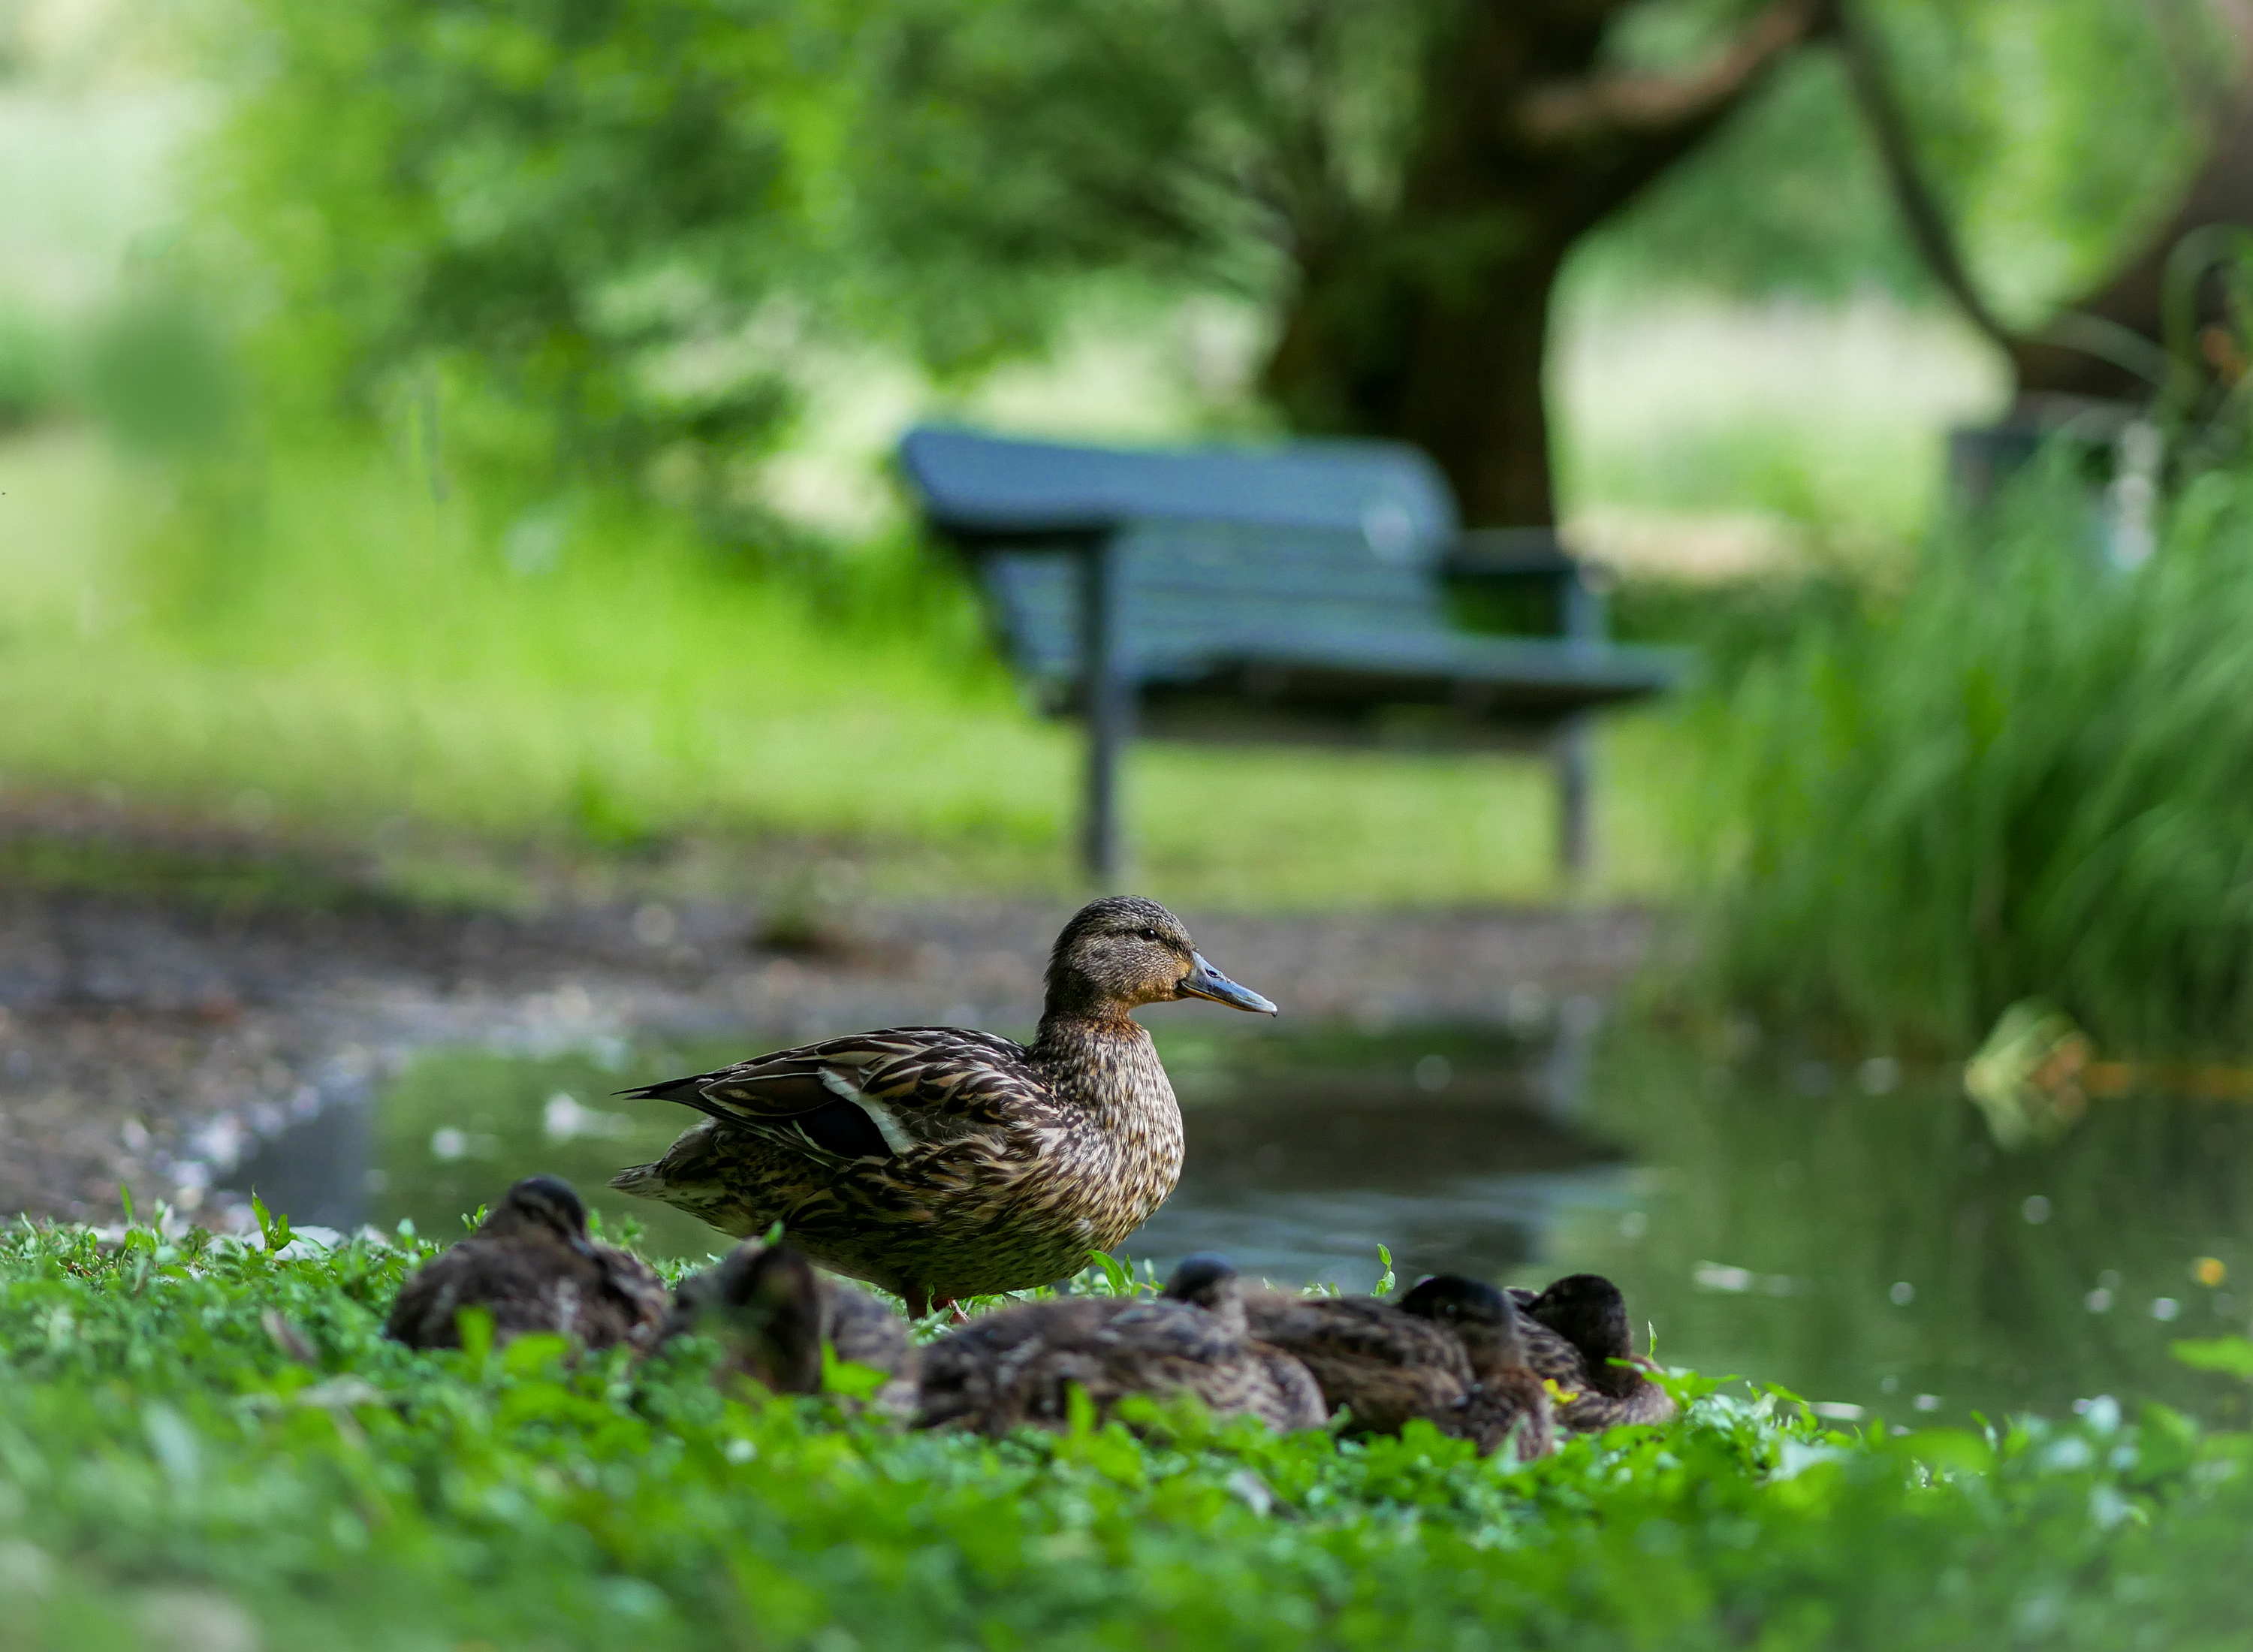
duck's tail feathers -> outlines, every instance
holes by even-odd
[[[700,1075],[622,1090],[613,1093],[622,1098],[647,1099],[664,1099],[697,1105],[705,1076]]]
[[[659,1165],[652,1163],[625,1168],[615,1175],[609,1182],[610,1188],[639,1197],[661,1198],[667,1182]]]

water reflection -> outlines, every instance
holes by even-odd
[[[2235,1390],[2169,1359],[2173,1337],[2243,1330],[2253,1307],[2253,1217],[2241,1168],[2253,1140],[2253,1115],[2230,1104],[2144,1099],[2102,1105],[2063,1143],[2013,1156],[1998,1153],[1947,1074],[1908,1079],[1882,1062],[1838,1070],[1809,1061],[1732,1066],[1682,1046],[1615,1032],[1596,1049],[1468,1033],[1368,1035],[1336,1031],[1172,1040],[1164,1047],[1185,1106],[1189,1164],[1177,1195],[1127,1249],[1161,1265],[1189,1250],[1221,1249],[1254,1276],[1368,1288],[1385,1244],[1403,1275],[1450,1269],[1531,1284],[1580,1268],[1614,1274],[1669,1360],[1777,1381],[1810,1398],[1912,1421],[2065,1407],[2096,1394],[2159,1398],[2215,1416],[2238,1405]],[[303,1220],[344,1226],[407,1217],[437,1236],[519,1174],[548,1169],[573,1179],[608,1221],[638,1220],[653,1252],[701,1257],[722,1241],[689,1217],[606,1191],[610,1171],[658,1153],[687,1120],[679,1109],[611,1099],[609,1092],[646,1074],[713,1065],[742,1048],[677,1047],[540,1059],[440,1051],[422,1057],[370,1110],[340,1108],[274,1138],[228,1179]]]

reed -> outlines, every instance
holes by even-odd
[[[2062,473],[2034,478],[1988,518],[1939,535],[1901,595],[1822,622],[1751,667],[1705,711],[1718,770],[1701,821],[1705,989],[1778,1020],[1818,1019],[1875,1042],[1964,1051],[2012,1000],[2037,994],[2058,1002],[2108,1046],[2134,1051],[2245,1049],[2253,1003],[2253,485],[2244,475],[2215,471],[2190,484],[2171,511],[2158,554],[2134,572],[2110,568],[2096,545],[2084,491]]]

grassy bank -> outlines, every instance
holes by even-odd
[[[885,540],[811,572],[713,550],[670,517],[599,494],[530,501],[434,485],[410,455],[290,453],[252,470],[136,465],[65,432],[0,450],[0,774],[17,787],[114,787],[143,803],[362,841],[402,826],[600,853],[704,833],[749,844],[766,834],[833,835],[896,857],[926,887],[1070,887],[1068,840],[1078,761],[1075,733],[1027,714],[985,643],[971,596],[953,574]],[[1129,779],[1146,887],[1188,902],[1261,905],[1524,897],[1550,889],[1552,805],[1544,764],[1513,757],[1151,746],[1140,749]],[[1618,728],[1604,799],[1608,889],[1644,892],[1664,883],[1665,737],[1649,727]]]
[[[416,1245],[270,1251],[139,1230],[108,1245],[82,1231],[19,1230],[0,1251],[0,1587],[17,1647],[263,1648],[310,1638],[338,1649],[493,1646],[764,1649],[1577,1647],[1949,1648],[1997,1642],[2074,1648],[2225,1646],[2243,1631],[2236,1558],[2253,1503],[2245,1436],[2209,1433],[2161,1409],[2124,1422],[2108,1402],[2075,1420],[1977,1433],[1829,1431],[1787,1400],[1686,1381],[1696,1404],[1679,1425],[1579,1440],[1538,1466],[1480,1463],[1431,1432],[1364,1446],[1185,1422],[1163,1444],[1142,1446],[1115,1429],[1005,1444],[893,1434],[835,1418],[823,1404],[718,1395],[696,1349],[645,1368],[557,1363],[555,1347],[529,1341],[501,1355],[414,1356],[376,1337],[381,1311]],[[314,1367],[285,1358],[267,1321],[281,1314],[312,1345]]]
[[[1718,863],[1712,985],[1784,1021],[1824,1020],[1873,1039],[1961,1050],[1975,1044],[2004,1007],[2027,995],[2055,1000],[2116,1050],[2243,1049],[2253,998],[2253,808],[2243,782],[2253,754],[2253,500],[2242,473],[2214,471],[2184,492],[2152,560],[2131,572],[2104,561],[2084,496],[2063,478],[2035,479],[1998,515],[1939,540],[1902,595],[1816,626],[1749,671],[1733,698],[1712,708],[1717,749],[1731,754],[1712,841]]]

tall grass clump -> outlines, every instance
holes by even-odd
[[[2237,1050],[2253,1043],[2253,477],[2217,471],[2190,484],[2169,513],[2156,555],[2132,571],[2111,568],[2096,545],[2084,493],[2059,476],[2032,482],[1993,516],[1939,540],[1905,593],[1810,631],[1753,669],[1713,710],[1726,760],[1712,797],[1726,803],[1709,841],[1709,986],[1776,1019],[1816,1018],[1880,1041],[1962,1050],[2013,1000],[2036,994],[2058,1002],[2107,1044],[2125,1050]]]

